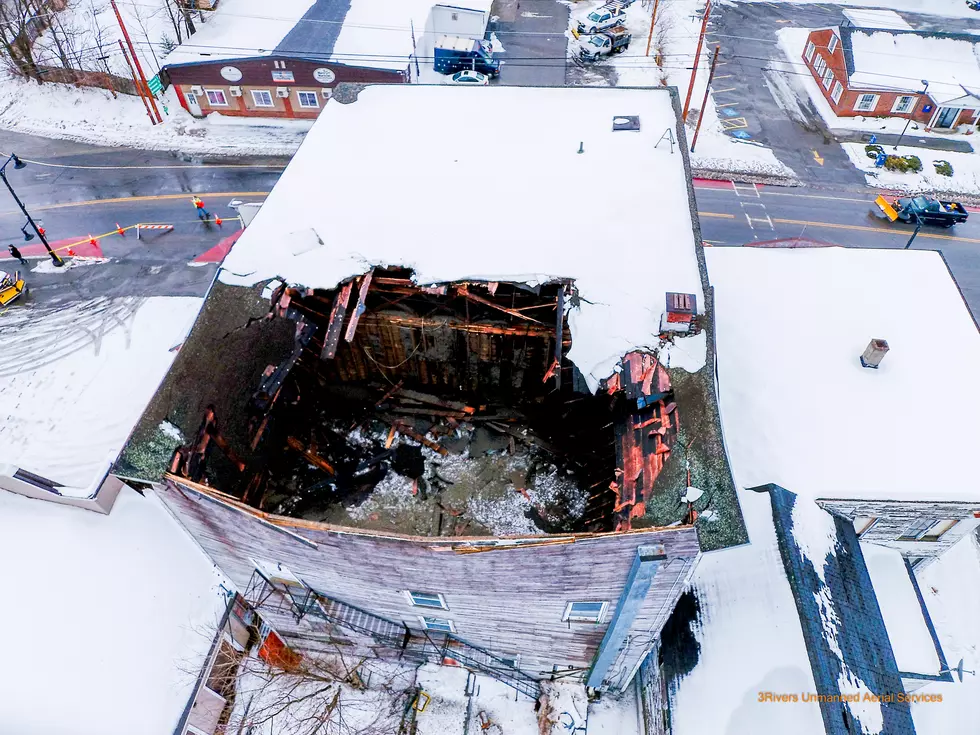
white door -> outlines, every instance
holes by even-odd
[[[191,114],[197,117],[201,117],[202,113],[197,97],[194,93],[188,92],[184,95],[186,100],[188,109]]]

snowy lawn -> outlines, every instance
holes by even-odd
[[[158,106],[165,119],[161,125],[152,126],[143,105],[138,97],[120,94],[115,100],[108,90],[51,83],[40,84],[0,70],[0,129],[103,146],[124,146],[145,149],[216,155],[293,155],[314,121],[310,120],[244,120],[213,115],[204,120],[196,119],[180,107],[173,89],[168,90]]]
[[[883,146],[886,154],[903,156],[916,155],[922,160],[923,170],[919,173],[891,171],[875,167],[875,162],[867,156],[864,143],[843,143],[842,147],[853,164],[865,173],[866,182],[871,186],[909,192],[943,192],[971,194],[980,196],[980,154],[940,151],[902,146],[896,151],[894,146]],[[947,161],[953,166],[953,176],[937,174],[934,161]]]
[[[880,0],[824,0],[819,4],[826,6],[887,8],[894,11],[938,15],[950,17],[971,18],[976,18],[978,13],[969,9],[962,0],[895,0],[885,3]],[[813,4],[813,0],[734,0],[735,4],[758,2],[769,4]]]
[[[0,625],[10,633],[3,644],[7,665],[0,667],[0,731],[25,735],[125,735],[172,732],[188,700],[226,602],[219,584],[228,583],[152,492],[144,497],[124,487],[108,516],[0,491],[0,567],[11,594],[0,608]]]

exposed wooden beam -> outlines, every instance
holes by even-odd
[[[349,343],[353,340],[360,317],[366,310],[366,299],[372,280],[374,268],[366,274],[363,278],[362,276],[358,296],[358,300],[350,320],[345,336],[345,341]]]
[[[476,295],[470,292],[466,286],[458,286],[457,293],[469,300],[498,310],[509,315],[517,317],[535,324],[542,324],[542,323],[518,311],[497,304],[490,300]]]
[[[329,319],[320,358],[325,360],[334,358],[343,328],[343,324],[354,281],[348,281],[339,292],[335,298]]]

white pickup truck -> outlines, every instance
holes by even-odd
[[[617,53],[622,53],[630,45],[631,35],[623,25],[617,25],[588,37],[579,45],[579,56],[586,61],[597,61],[600,57]]]
[[[614,2],[599,7],[578,21],[576,28],[578,34],[594,34],[617,25],[624,21],[627,3]]]

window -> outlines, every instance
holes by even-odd
[[[829,68],[824,71],[823,77],[823,84],[826,89],[830,89],[831,84],[834,80],[834,75],[832,70]]]
[[[875,110],[880,95],[872,94],[859,94],[854,110],[858,111],[871,112]]]
[[[499,657],[502,662],[506,665],[516,669],[520,669],[520,653],[514,654],[506,654]]]
[[[307,108],[318,108],[319,106],[318,96],[316,92],[304,91],[298,91],[297,95],[300,107]]]
[[[835,33],[831,38],[831,39],[828,45],[828,49],[829,53],[833,54],[833,53],[837,47],[838,43],[838,39]]]
[[[859,537],[869,531],[878,521],[878,519],[874,517],[856,517],[854,520],[854,525],[855,531]]]
[[[827,68],[827,64],[823,57],[818,54],[814,63],[814,67],[818,75],[822,76],[824,72]]]
[[[839,103],[843,91],[843,87],[840,82],[835,82],[831,95],[831,97],[834,103]]]
[[[258,107],[274,107],[273,99],[270,90],[252,90],[251,93],[254,105]]]
[[[598,623],[602,622],[608,607],[608,602],[602,601],[577,601],[567,603],[562,620],[570,622],[585,622]]]
[[[420,616],[419,620],[425,630],[432,630],[449,633],[456,633],[453,621],[447,619],[424,616]]]
[[[442,594],[437,593],[414,591],[405,591],[410,603],[415,606],[448,610],[448,607]]]
[[[895,102],[892,109],[892,112],[897,113],[910,113],[914,108],[916,100],[916,96],[904,95],[896,98]]]
[[[806,45],[805,57],[808,62],[812,62],[815,50],[815,46],[811,41]]]
[[[227,103],[224,91],[220,90],[205,90],[209,105],[214,106],[227,106]]]
[[[910,524],[899,538],[898,541],[918,541],[933,542],[938,540],[948,531],[959,522],[956,520],[943,520],[937,521],[930,519],[918,519],[914,523]]]
[[[286,70],[272,70],[272,80],[276,82],[294,82],[294,76],[292,71]]]

